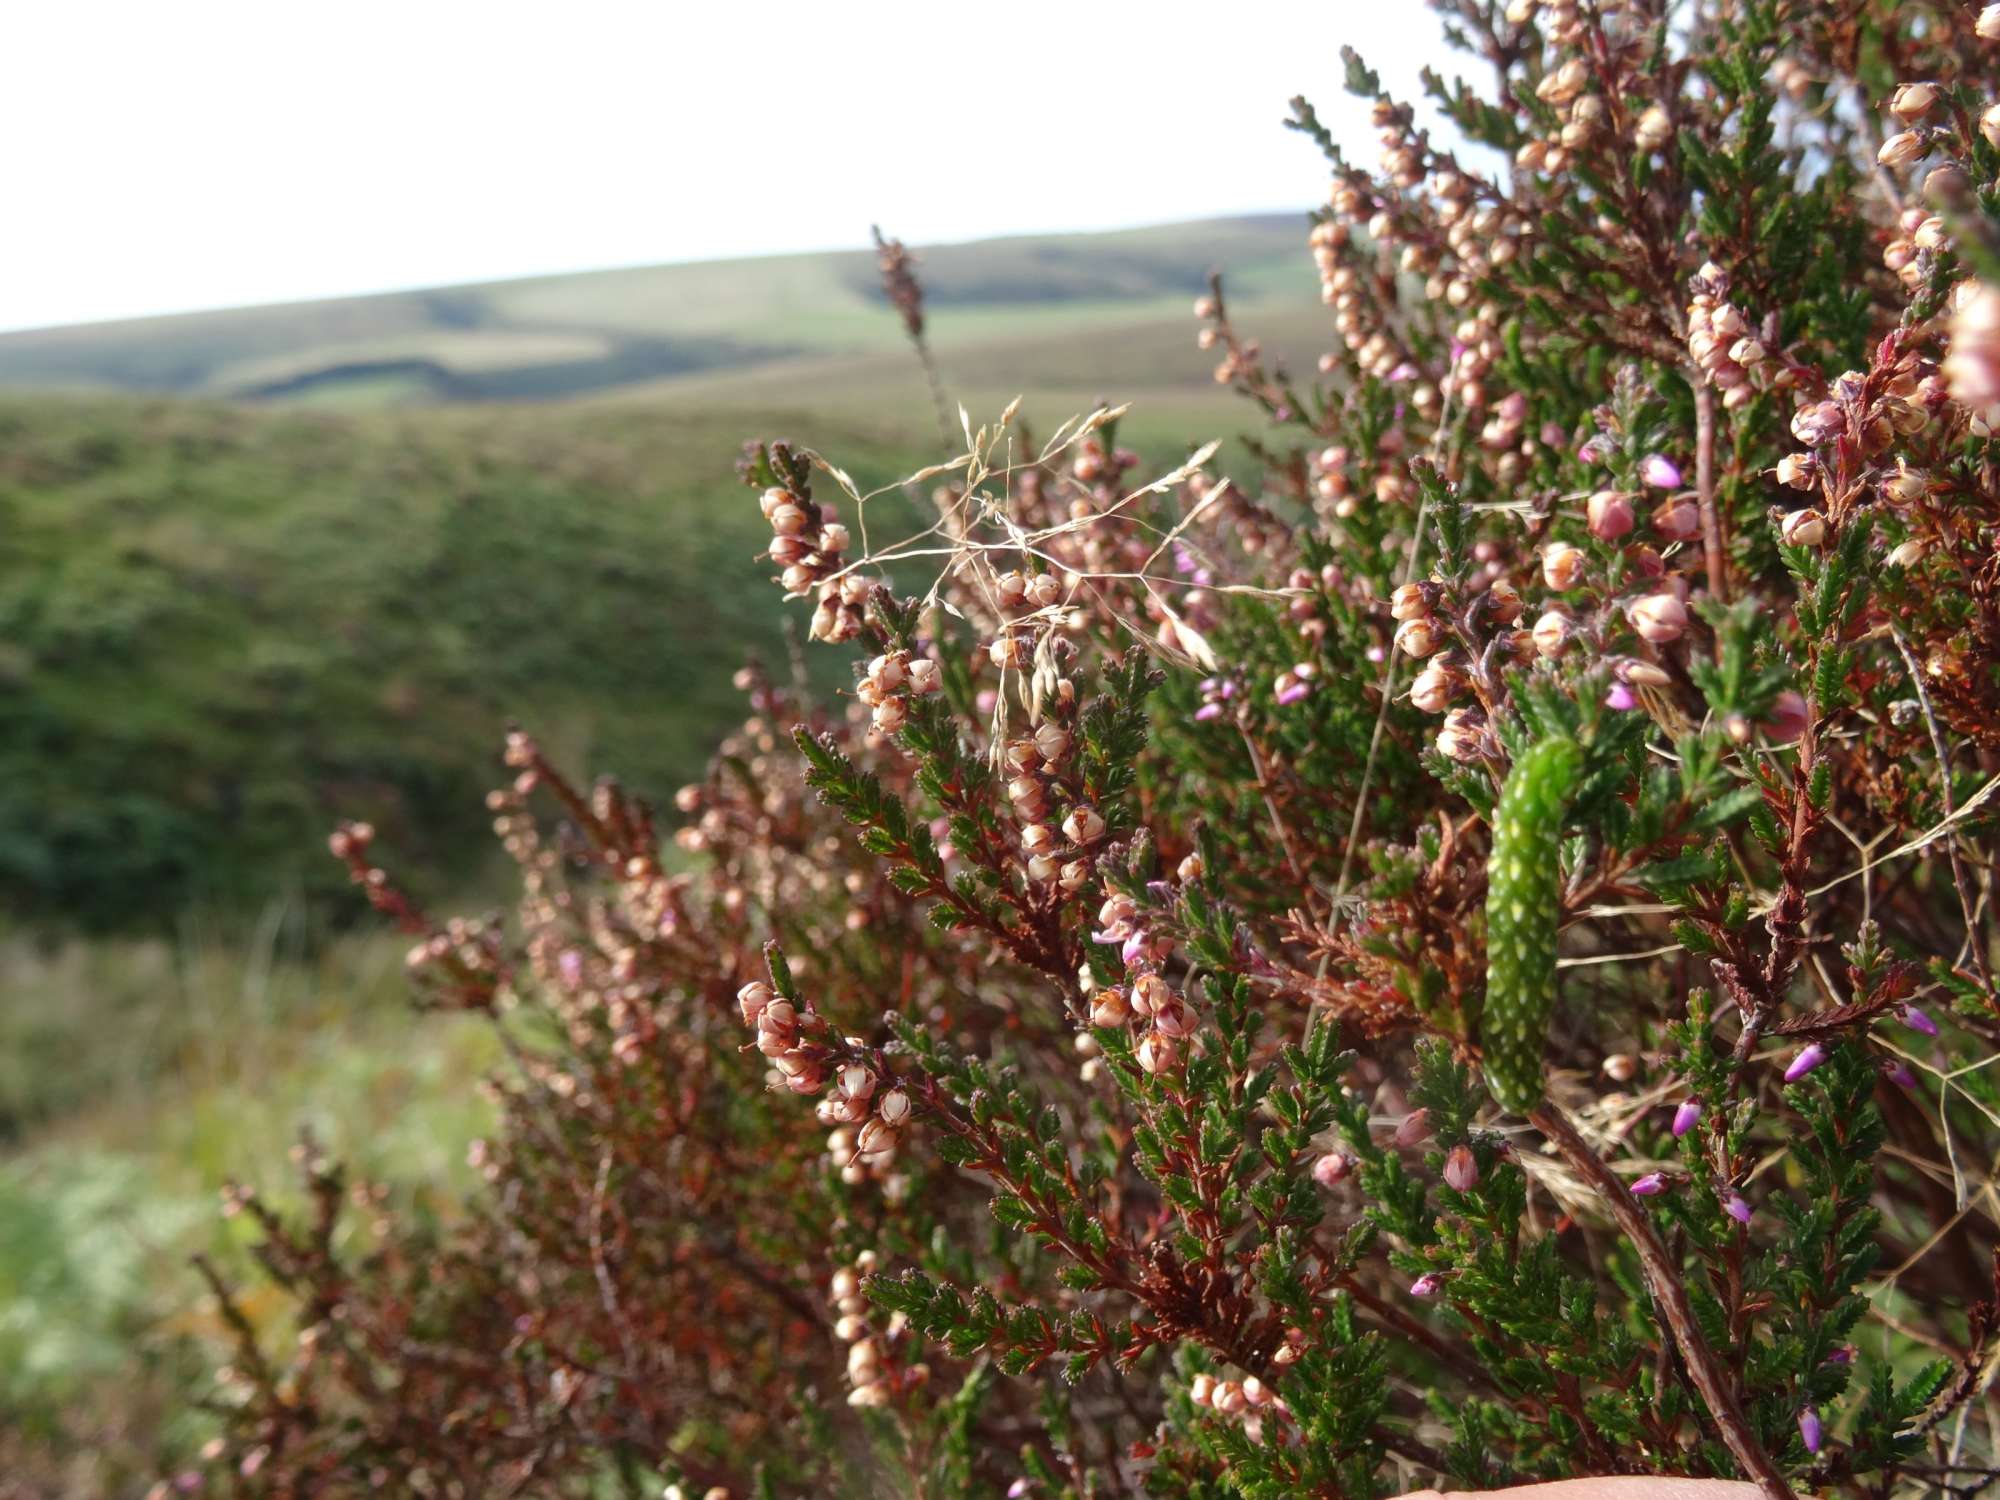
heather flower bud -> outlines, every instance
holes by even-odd
[[[2000,40],[2000,3],[1986,5],[1981,11],[1974,25],[1975,35],[1982,40],[1991,41]]]
[[[1393,1144],[1400,1148],[1410,1147],[1428,1138],[1430,1134],[1429,1113],[1427,1108],[1420,1108],[1405,1116],[1399,1123],[1392,1137]]]
[[[1157,974],[1147,973],[1139,976],[1133,983],[1131,991],[1131,1005],[1138,1013],[1145,1016],[1152,1016],[1165,1006],[1172,1003],[1175,997],[1171,986]]]
[[[1818,466],[1816,456],[1810,453],[1790,454],[1780,460],[1775,469],[1775,475],[1780,482],[1792,488],[1803,490],[1811,488],[1816,484]]]
[[[1496,623],[1503,625],[1511,624],[1521,616],[1522,602],[1518,591],[1505,578],[1498,578],[1490,585],[1484,595],[1487,617]]]
[[[1091,1006],[1090,1019],[1093,1026],[1104,1028],[1121,1026],[1129,1019],[1131,1012],[1124,993],[1116,988],[1106,988],[1097,993]]]
[[[1589,530],[1597,539],[1609,541],[1622,537],[1632,530],[1634,522],[1632,508],[1626,496],[1616,491],[1599,491],[1590,496],[1585,507]]]
[[[1316,1183],[1323,1187],[1331,1188],[1346,1177],[1351,1169],[1352,1164],[1348,1157],[1339,1152],[1330,1152],[1319,1157],[1313,1165],[1312,1174]]]
[[[892,1089],[882,1095],[876,1106],[878,1115],[884,1124],[892,1128],[898,1128],[906,1122],[911,1112],[911,1105],[907,1093],[901,1089]]]
[[[795,504],[795,497],[779,486],[765,489],[760,497],[760,508],[767,519],[771,517],[780,506]]]
[[[851,1098],[866,1099],[874,1092],[876,1081],[871,1070],[861,1063],[848,1063],[839,1068],[837,1086],[843,1094]]]
[[[1442,1279],[1434,1273],[1425,1273],[1412,1282],[1408,1290],[1411,1296],[1420,1299],[1426,1299],[1436,1296],[1442,1288]]]
[[[1021,838],[1023,850],[1031,856],[1046,854],[1058,846],[1058,840],[1055,834],[1047,825],[1039,823],[1030,823],[1023,828]]]
[[[1444,1180],[1453,1189],[1462,1193],[1470,1191],[1479,1181],[1480,1173],[1476,1158],[1468,1146],[1461,1144],[1453,1147],[1447,1155],[1443,1169]]]
[[[769,513],[768,518],[775,534],[780,536],[793,537],[800,535],[810,519],[804,510],[793,504],[781,504]]]
[[[1670,592],[1644,596],[1628,608],[1628,616],[1634,628],[1643,639],[1654,644],[1670,643],[1682,635],[1687,625],[1687,611],[1679,598]]]
[[[2000,148],[2000,103],[1987,108],[1981,115],[1979,121],[1979,132],[1989,145]]]
[[[1067,730],[1053,721],[1046,721],[1035,731],[1034,740],[1037,751],[1044,760],[1052,763],[1059,760],[1068,750],[1071,738]]]
[[[1649,487],[1670,490],[1677,489],[1684,483],[1681,469],[1664,455],[1652,454],[1643,461],[1641,467],[1641,480]]]
[[[916,695],[925,696],[937,691],[941,685],[941,666],[937,661],[927,658],[919,658],[909,663],[908,670],[910,690]]]
[[[1458,708],[1449,712],[1436,738],[1437,749],[1448,758],[1462,762],[1477,760],[1485,751],[1486,738],[1483,718],[1474,709]]]
[[[885,734],[896,734],[904,725],[907,717],[907,704],[902,698],[889,698],[877,705],[872,714],[872,725],[878,731]]]
[[[1090,807],[1082,806],[1073,810],[1065,819],[1062,825],[1063,832],[1072,842],[1081,845],[1091,844],[1103,835],[1106,826],[1103,819]]]
[[[1815,507],[1787,513],[1780,524],[1780,536],[1786,544],[1803,547],[1818,547],[1824,542],[1826,533],[1824,516]]]
[[[1542,569],[1545,585],[1557,592],[1565,592],[1577,585],[1589,560],[1583,550],[1570,544],[1558,542],[1550,545],[1543,552]]]
[[[1902,568],[1914,567],[1928,554],[1928,546],[1921,538],[1909,538],[1890,551],[1885,560],[1891,566]]]
[[[1699,509],[1691,500],[1669,500],[1662,503],[1653,513],[1652,522],[1654,529],[1669,540],[1684,541],[1693,538],[1700,530]]]
[[[1553,658],[1560,656],[1568,644],[1574,623],[1563,611],[1551,609],[1540,615],[1533,628],[1532,637],[1536,651],[1544,657]]]
[[[1395,637],[1395,644],[1405,654],[1418,659],[1429,657],[1444,645],[1444,632],[1437,622],[1427,616],[1408,620],[1398,627]]]
[[[1785,1070],[1784,1076],[1785,1082],[1794,1082],[1810,1073],[1825,1061],[1826,1051],[1818,1042],[1807,1044],[1796,1054]]]
[[[1808,1406],[1800,1411],[1798,1422],[1802,1443],[1809,1453],[1818,1454],[1823,1444],[1823,1429],[1821,1420],[1815,1408]]]
[[[1896,89],[1889,106],[1890,112],[1905,124],[1914,124],[1923,118],[1932,108],[1940,96],[1940,89],[1932,82],[1905,83]]]
[[[1410,698],[1413,705],[1423,712],[1440,713],[1446,709],[1457,691],[1459,674],[1442,662],[1433,661],[1427,665],[1415,680],[1410,691]]]
[[[1390,611],[1393,618],[1400,622],[1405,622],[1423,617],[1429,613],[1426,586],[1416,582],[1408,582],[1398,586],[1391,596]]]
[[[1232,1415],[1242,1411],[1246,1404],[1242,1388],[1238,1383],[1231,1381],[1217,1382],[1212,1395],[1212,1408],[1226,1415]]]
[[[1723,1193],[1721,1201],[1725,1212],[1739,1223],[1747,1225],[1753,1217],[1753,1209],[1748,1200],[1735,1190],[1728,1190]]]
[[[1878,162],[1883,166],[1893,168],[1907,165],[1923,156],[1928,149],[1922,133],[1914,130],[1906,130],[1889,137],[1878,150]]]
[[[847,528],[842,523],[830,522],[821,527],[817,540],[819,551],[829,555],[835,555],[844,552],[850,544],[851,537]]]
[[[1676,1139],[1684,1136],[1695,1127],[1699,1120],[1702,1110],[1701,1101],[1691,1098],[1680,1102],[1674,1113],[1671,1125],[1671,1133]]]
[[[1668,143],[1673,137],[1673,126],[1667,112],[1657,103],[1647,109],[1638,122],[1634,134],[1635,144],[1643,151],[1656,151]]]
[[[774,992],[769,984],[759,981],[753,981],[740,988],[737,995],[743,1019],[746,1024],[755,1026],[774,998]]]
[[[1913,1003],[1904,1007],[1901,1016],[1905,1024],[1925,1036],[1935,1038],[1940,1034],[1938,1026],[1928,1013]]]
[[[1212,1376],[1206,1373],[1200,1373],[1195,1376],[1190,1384],[1189,1392],[1190,1400],[1196,1405],[1207,1406],[1212,1403],[1217,1383]]]
[[[991,663],[998,668],[1020,668],[1025,666],[1029,660],[1030,652],[1027,642],[1018,636],[1003,635],[994,639],[989,647],[988,653]]]
[[[1157,1074],[1172,1070],[1180,1060],[1180,1047],[1176,1040],[1158,1031],[1149,1031],[1141,1041],[1136,1052],[1137,1059],[1143,1070],[1150,1074]]]
[[[1668,1186],[1667,1178],[1662,1173],[1654,1172],[1643,1175],[1632,1183],[1630,1190],[1633,1196],[1642,1197],[1658,1195],[1666,1191]]]

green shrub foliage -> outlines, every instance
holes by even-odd
[[[1378,166],[1350,162],[1302,99],[1291,122],[1330,159],[1331,193],[1308,233],[1330,320],[1318,371],[1281,370],[1232,322],[1220,281],[1196,308],[1199,338],[1258,417],[1246,460],[1191,443],[1183,466],[1147,479],[1105,409],[1032,437],[1016,411],[965,420],[960,454],[883,499],[936,517],[912,537],[826,455],[760,442],[742,462],[810,655],[853,657],[853,691],[815,702],[804,674],[744,673],[751,713],[665,827],[614,784],[576,785],[519,734],[491,808],[524,887],[513,915],[442,922],[414,907],[352,826],[335,851],[412,940],[415,981],[432,1003],[487,1012],[511,1048],[483,1196],[460,1222],[421,1227],[317,1159],[303,1213],[239,1194],[287,1317],[225,1285],[242,1341],[213,1397],[229,1433],[209,1472],[240,1493],[1334,1497],[1635,1471],[1749,1478],[1774,1493],[1978,1488],[1993,1478],[1994,1158],[2000,1135],[1991,792],[2000,764],[2000,7],[1880,1],[1440,0],[1472,78],[1429,78],[1428,127],[1352,56],[1345,81],[1382,136]],[[898,308],[920,307],[907,256],[883,245]]]

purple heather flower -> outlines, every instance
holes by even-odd
[[[1667,1179],[1663,1173],[1653,1172],[1644,1175],[1632,1183],[1630,1190],[1633,1196],[1644,1197],[1657,1195],[1666,1191],[1668,1186]]]
[[[1642,480],[1649,487],[1670,490],[1679,488],[1683,482],[1682,470],[1664,455],[1654,454],[1648,456],[1642,463],[1640,472]]]
[[[1671,1133],[1676,1138],[1682,1137],[1694,1128],[1700,1117],[1702,1109],[1701,1103],[1696,1099],[1690,1098],[1681,1102],[1675,1110],[1671,1126]]]
[[[1221,717],[1223,712],[1223,705],[1219,702],[1207,702],[1196,710],[1193,717],[1196,722],[1210,722]]]
[[[1908,1066],[1899,1060],[1886,1067],[1885,1076],[1893,1083],[1908,1090],[1918,1087],[1918,1078]]]
[[[1369,662],[1379,664],[1385,659],[1385,653],[1382,647],[1378,645],[1370,645],[1365,654]]]
[[[1722,1198],[1722,1205],[1726,1213],[1741,1224],[1748,1225],[1753,1215],[1752,1205],[1739,1193],[1732,1189],[1725,1192]]]
[[[1294,680],[1278,689],[1275,700],[1282,706],[1289,706],[1300,701],[1310,693],[1309,685],[1300,681]]]
[[[1904,1006],[1901,1019],[1911,1028],[1928,1037],[1938,1037],[1939,1028],[1933,1019],[1922,1009],[1914,1004]]]
[[[1392,368],[1385,378],[1391,383],[1402,383],[1416,378],[1419,372],[1418,367],[1410,361],[1402,361]]]
[[[1850,1366],[1853,1361],[1855,1351],[1852,1345],[1841,1345],[1828,1353],[1825,1363],[1842,1366]]]
[[[1029,1480],[1025,1478],[1016,1478],[1007,1490],[1007,1500],[1021,1500],[1031,1493],[1031,1485]]]
[[[1428,1298],[1434,1296],[1441,1290],[1442,1284],[1441,1278],[1431,1273],[1426,1273],[1415,1280],[1409,1287],[1409,1295],[1418,1298]]]
[[[1793,1059],[1784,1072],[1784,1081],[1789,1082],[1796,1081],[1820,1066],[1827,1056],[1825,1049],[1817,1042],[1806,1045]]]
[[[1612,683],[1603,701],[1606,706],[1618,711],[1629,711],[1637,706],[1637,697],[1629,685],[1621,681]]]
[[[1539,434],[1540,441],[1543,446],[1552,450],[1559,451],[1566,446],[1567,434],[1560,424],[1553,421],[1544,422]]]
[[[1823,1444],[1823,1430],[1820,1418],[1815,1408],[1809,1406],[1801,1410],[1798,1421],[1802,1441],[1808,1452],[1817,1454]]]

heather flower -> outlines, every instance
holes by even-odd
[[[1749,1225],[1753,1216],[1752,1206],[1744,1196],[1731,1188],[1723,1193],[1721,1200],[1725,1212],[1740,1224]]]
[[[1468,1192],[1479,1182],[1480,1172],[1476,1158],[1468,1146],[1461,1144],[1453,1147],[1447,1155],[1443,1169],[1444,1181],[1457,1192]]]
[[[1692,1130],[1698,1122],[1702,1111],[1701,1102],[1696,1099],[1690,1098],[1680,1102],[1674,1113],[1671,1125],[1671,1134],[1676,1138],[1684,1136]]]
[[[1392,1136],[1393,1144],[1401,1149],[1415,1145],[1430,1135],[1429,1110],[1421,1107],[1405,1116],[1398,1124]]]
[[[1644,1197],[1657,1195],[1666,1191],[1669,1185],[1666,1176],[1658,1171],[1643,1175],[1631,1184],[1630,1191],[1633,1196]]]
[[[1680,599],[1671,592],[1646,595],[1629,606],[1628,614],[1634,628],[1643,639],[1655,644],[1669,643],[1679,638],[1686,628],[1687,612]]]
[[[1793,1082],[1813,1071],[1825,1060],[1827,1054],[1822,1046],[1815,1042],[1807,1045],[1796,1054],[1784,1072],[1785,1082]]]
[[[1815,1408],[1809,1406],[1801,1410],[1797,1421],[1802,1441],[1807,1451],[1816,1454],[1820,1451],[1823,1443],[1823,1430],[1821,1420]]]
[[[1599,491],[1590,496],[1586,505],[1587,522],[1591,534],[1601,540],[1612,541],[1627,535],[1634,527],[1633,509],[1627,496],[1614,491]]]
[[[1312,1172],[1315,1181],[1322,1187],[1332,1187],[1346,1177],[1352,1166],[1350,1159],[1342,1153],[1336,1151],[1323,1154],[1315,1161]]]
[[[1630,711],[1638,706],[1638,698],[1630,685],[1621,680],[1611,682],[1603,700],[1604,705],[1620,712]]]
[[[1915,1004],[1905,1005],[1901,1013],[1901,1019],[1912,1029],[1928,1037],[1936,1038],[1940,1033],[1938,1026],[1925,1010]]]
[[[1679,489],[1683,482],[1682,470],[1673,462],[1661,454],[1650,454],[1642,461],[1640,472],[1642,482],[1652,488],[1671,490]]]
[[[1428,1299],[1438,1294],[1442,1287],[1442,1278],[1434,1273],[1425,1273],[1411,1283],[1408,1289],[1410,1296],[1421,1299]]]

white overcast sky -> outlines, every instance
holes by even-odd
[[[1101,228],[1245,211],[1303,209],[1324,191],[1325,176],[1308,141],[1278,127],[1289,96],[1304,91],[1373,163],[1363,106],[1340,92],[1339,44],[1352,41],[1395,83],[1442,56],[1431,11],[1416,0],[1292,0],[1211,7],[1184,0],[1012,0],[1011,4],[626,0],[395,0],[0,0],[0,139],[6,142],[0,329],[601,267],[860,245],[872,220],[918,244],[1016,232]]]

